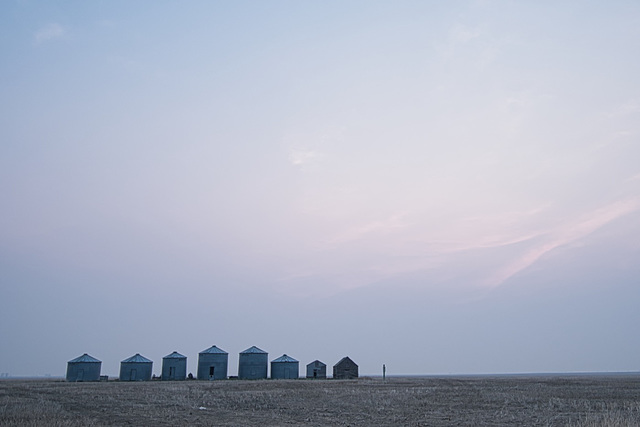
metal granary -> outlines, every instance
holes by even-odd
[[[66,376],[66,380],[71,382],[94,381],[100,381],[101,365],[101,361],[86,353],[68,362]]]
[[[253,346],[239,354],[238,379],[267,379],[268,363],[268,353],[254,346]]]
[[[162,369],[161,380],[167,381],[168,380],[186,380],[187,362],[187,357],[175,351],[170,354],[164,357],[162,363]]]
[[[271,363],[271,379],[295,379],[299,378],[299,362],[296,360],[285,354],[277,359],[274,359]]]
[[[198,363],[197,378],[199,380],[214,380],[225,379],[227,378],[228,364],[228,353],[214,345],[213,346],[199,353]]]
[[[125,360],[121,361],[120,371],[120,375],[119,377],[120,381],[150,381],[152,374],[152,368],[153,362],[137,353],[133,356]]]

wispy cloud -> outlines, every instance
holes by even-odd
[[[349,229],[339,234],[328,240],[328,243],[333,244],[344,243],[358,239],[370,234],[376,233],[380,234],[395,231],[406,227],[409,225],[403,220],[407,213],[397,213],[385,219],[371,221],[366,223]]]
[[[36,44],[38,44],[57,38],[62,37],[66,31],[60,24],[56,23],[51,23],[44,26],[34,33],[34,40]]]
[[[455,24],[450,30],[449,36],[451,41],[457,43],[466,43],[474,39],[479,37],[481,35],[480,31],[476,29],[470,28],[461,24]]]
[[[640,173],[639,173],[630,177],[626,180],[627,182],[634,181],[640,181]]]
[[[611,118],[623,116],[628,116],[628,115],[640,113],[640,102],[635,99],[631,99],[626,102],[619,105],[613,109],[605,113],[605,117]]]
[[[289,154],[289,161],[294,165],[302,165],[314,161],[316,161],[322,158],[322,154],[316,150],[296,149],[292,149]]]
[[[511,263],[498,271],[486,282],[491,287],[499,286],[511,277],[523,270],[532,265],[547,253],[559,247],[570,243],[588,235],[616,219],[640,209],[640,199],[634,198],[616,202],[601,208],[582,216],[571,223],[565,223],[547,233],[547,237],[534,247]]]

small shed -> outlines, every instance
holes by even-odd
[[[198,363],[197,378],[199,380],[214,380],[225,379],[227,378],[228,364],[228,353],[214,345],[213,346],[199,353]]]
[[[299,379],[299,362],[291,357],[285,354],[280,357],[276,359],[271,362],[271,379]]]
[[[161,380],[186,380],[187,362],[187,357],[175,351],[174,352],[164,357],[163,356],[162,367]]]
[[[326,364],[318,360],[316,360],[306,365],[306,378],[321,379],[326,379]]]
[[[81,356],[69,361],[67,367],[66,380],[71,382],[94,381],[100,381],[101,365],[101,361],[85,353]]]
[[[133,356],[122,361],[121,362],[119,379],[122,381],[147,381],[151,379],[153,362],[137,353]]]
[[[344,357],[338,362],[333,366],[333,379],[349,379],[358,378],[358,365],[353,362],[349,357]]]
[[[267,379],[268,363],[268,353],[255,346],[253,346],[239,354],[238,377],[240,379]]]

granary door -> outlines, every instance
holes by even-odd
[[[215,366],[210,366],[209,371],[209,379],[212,380],[215,378],[214,375],[215,370]]]
[[[170,379],[174,379],[175,377],[175,372],[176,368],[174,367],[169,367],[169,377]]]
[[[137,370],[135,369],[131,369],[130,374],[130,380],[135,382],[137,374]]]
[[[84,377],[84,371],[85,370],[81,369],[79,370],[78,371],[76,381],[83,381]]]

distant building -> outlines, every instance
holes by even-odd
[[[68,362],[66,376],[66,380],[71,382],[92,381],[100,381],[101,366],[101,362],[86,353]]]
[[[349,357],[344,357],[337,363],[333,367],[333,379],[349,379],[358,378],[358,365],[353,362]]]
[[[215,346],[213,346],[199,353],[198,363],[197,378],[199,380],[214,380],[225,379],[227,378],[228,364],[228,353]]]
[[[277,359],[274,359],[271,363],[271,379],[299,379],[299,362],[285,354]]]
[[[326,379],[326,364],[318,360],[314,360],[316,361],[309,363],[306,367],[306,378],[322,379]]]
[[[239,354],[238,379],[267,379],[268,363],[268,353],[254,346],[253,346],[248,349]]]
[[[187,357],[175,351],[174,352],[164,357],[162,363],[162,369],[161,380],[186,380],[187,362]]]
[[[152,374],[152,368],[153,362],[137,353],[133,356],[121,362],[119,379],[122,381],[150,381]]]

